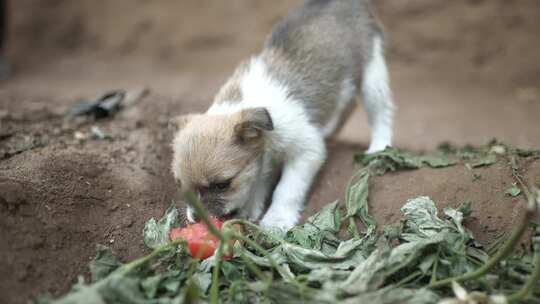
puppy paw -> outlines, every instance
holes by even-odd
[[[263,228],[271,230],[275,229],[279,229],[283,231],[287,231],[292,228],[297,224],[298,220],[298,216],[284,213],[273,212],[269,212],[261,219],[260,224]]]
[[[373,154],[384,150],[388,147],[390,147],[390,145],[389,144],[375,145],[371,144],[369,148],[365,153],[368,154]]]

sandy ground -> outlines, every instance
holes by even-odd
[[[214,94],[238,61],[256,52],[270,28],[287,10],[300,1],[163,1],[20,0],[11,2],[9,54],[13,70],[12,78],[0,83],[0,274],[0,297],[10,303],[21,303],[40,294],[65,292],[85,268],[98,243],[110,245],[125,261],[145,253],[141,238],[142,224],[152,216],[160,216],[176,194],[169,171],[171,134],[166,127],[166,120],[173,115],[205,110]],[[388,54],[397,109],[395,146],[417,151],[431,149],[441,142],[482,145],[493,137],[524,148],[540,148],[540,40],[540,4],[534,0],[518,0],[511,5],[502,0],[484,1],[417,0],[404,2],[378,0],[377,4],[389,38]],[[456,206],[465,201],[473,202],[475,220],[469,226],[483,242],[511,226],[519,209],[519,200],[504,195],[504,191],[513,181],[510,169],[504,162],[472,172],[461,166],[438,170],[425,169],[398,173],[374,179],[370,189],[370,208],[381,224],[399,220],[399,209],[407,199],[420,195],[429,195],[442,205]],[[369,144],[369,135],[365,115],[360,107],[336,139],[329,144],[329,158],[313,191],[305,216],[317,211],[321,206],[342,196],[347,181],[356,168],[351,158]],[[66,121],[64,114],[81,99],[94,97],[112,89],[132,90],[148,88],[152,91],[135,106],[125,109],[114,118],[100,121]],[[88,134],[91,126],[98,126],[112,137],[113,141],[77,140],[74,132]],[[538,161],[523,161],[524,174],[531,183],[540,185],[540,165]]]

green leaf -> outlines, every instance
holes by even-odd
[[[405,169],[416,169],[424,166],[428,166],[434,168],[439,168],[451,166],[456,164],[456,162],[449,159],[447,153],[438,152],[417,155],[394,148],[387,147],[384,151],[371,154],[359,154],[354,157],[356,161],[364,165],[377,162],[377,170],[378,174],[382,174],[389,170],[393,171]]]
[[[510,195],[512,197],[516,197],[520,195],[521,193],[521,189],[514,183],[510,188],[506,189],[505,194]]]
[[[368,232],[375,230],[376,226],[376,221],[369,212],[368,198],[369,190],[369,184],[370,170],[366,168],[361,171],[353,177],[346,192],[345,203],[347,213],[345,218],[349,218],[349,225],[348,229],[349,235],[356,236],[358,232],[355,222],[356,218],[360,219],[366,228]]]
[[[376,289],[378,287],[384,282],[385,276],[382,270],[387,266],[391,251],[387,245],[384,245],[376,250],[365,260],[354,269],[346,280],[339,285],[340,292],[350,296],[355,295]]]
[[[497,162],[497,159],[496,154],[492,153],[487,153],[482,155],[478,158],[476,158],[474,162],[470,164],[472,168],[476,168],[480,167],[487,166],[491,165]]]
[[[212,273],[204,273],[196,272],[192,277],[193,282],[197,285],[199,289],[202,293],[206,293],[206,292],[210,286],[212,277]]]
[[[95,257],[89,266],[91,275],[91,281],[95,282],[104,278],[116,269],[122,265],[122,264],[118,259],[112,252],[110,248],[102,245],[97,245],[97,252]]]
[[[520,148],[516,149],[516,151],[517,154],[522,157],[531,157],[535,159],[536,159],[540,158],[540,150],[518,149]]]
[[[106,303],[131,304],[145,304],[150,303],[140,289],[140,278],[124,276],[119,274],[120,275],[113,275],[106,280],[104,286],[99,288],[99,292]],[[81,302],[85,304],[89,302]]]
[[[163,275],[156,275],[144,279],[141,283],[141,287],[147,299],[153,299],[157,294],[157,293],[159,286],[163,279]]]
[[[155,248],[161,245],[167,244],[170,240],[169,236],[170,230],[174,227],[178,225],[178,210],[173,202],[170,206],[166,211],[164,216],[158,221],[153,218],[148,221],[145,225],[143,230],[143,234],[144,242],[149,248]]]
[[[439,296],[430,290],[424,289],[414,289],[394,288],[392,286],[367,293],[340,302],[346,304],[368,303],[379,304],[393,304],[397,303],[404,304],[434,304],[439,302]]]
[[[318,213],[308,218],[304,224],[293,228],[287,232],[285,239],[290,242],[295,243],[303,247],[312,249],[323,250],[323,242],[327,239],[332,242],[336,242],[336,237],[334,236],[339,230],[341,219],[341,214],[339,208],[339,202],[337,201],[326,206]]]
[[[102,297],[96,284],[92,285],[85,285],[83,280],[80,276],[79,282],[75,285],[70,293],[60,299],[51,301],[50,303],[57,304],[83,304],[87,303],[92,304],[106,304],[105,299]]]
[[[463,227],[462,223],[464,219],[464,216],[462,212],[458,210],[451,208],[447,207],[443,209],[443,213],[449,218],[450,218],[458,231],[464,238],[464,239],[468,239],[471,238],[470,235],[469,231],[464,227]]]
[[[185,287],[181,290],[179,295],[170,303],[173,304],[194,304],[205,303],[200,301],[201,296],[201,292],[199,288],[197,283],[196,283],[192,280],[188,280]]]

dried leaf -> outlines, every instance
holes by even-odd
[[[170,230],[178,224],[178,210],[173,202],[170,206],[166,211],[164,216],[158,221],[153,218],[148,221],[145,225],[143,231],[144,243],[150,248],[155,248],[166,243],[170,242],[169,234]]]

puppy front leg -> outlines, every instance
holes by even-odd
[[[321,167],[326,157],[326,153],[324,145],[324,141],[321,136],[316,142],[310,142],[308,147],[299,151],[292,157],[287,159],[284,166],[281,178],[273,194],[272,202],[267,212],[261,221],[261,226],[268,228],[273,227],[288,230],[297,224],[306,199],[312,183],[314,179]]]

